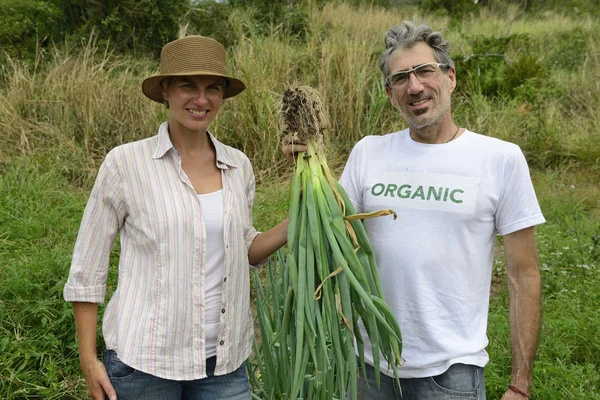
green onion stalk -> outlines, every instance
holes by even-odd
[[[284,134],[293,135],[295,140],[307,144],[307,151],[297,154],[289,214],[288,244],[283,254],[276,255],[281,268],[276,275],[270,266],[267,278],[270,294],[266,296],[259,279],[254,279],[257,290],[257,318],[261,336],[260,346],[255,340],[255,350],[260,378],[255,377],[255,398],[295,399],[302,398],[329,400],[344,399],[349,392],[352,399],[357,399],[357,378],[360,367],[365,377],[364,340],[358,325],[363,324],[373,350],[375,371],[379,371],[381,355],[388,362],[397,380],[397,368],[402,364],[400,327],[389,306],[385,303],[375,260],[362,220],[366,218],[396,214],[390,209],[367,214],[357,214],[345,191],[333,177],[326,163],[323,136],[329,123],[318,93],[311,87],[302,86],[284,93],[282,107]],[[380,385],[379,373],[375,384]]]

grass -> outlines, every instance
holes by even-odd
[[[0,397],[8,399],[36,398],[77,399],[85,397],[84,383],[79,370],[70,304],[63,302],[61,292],[67,276],[72,248],[88,191],[74,189],[62,179],[59,172],[38,169],[27,160],[18,160],[3,170],[0,182],[0,258],[3,266],[0,273]],[[542,337],[535,367],[535,381],[533,392],[535,399],[600,399],[600,345],[596,339],[600,334],[597,313],[600,303],[598,270],[600,257],[600,206],[597,202],[600,179],[592,172],[569,171],[563,172],[534,170],[533,176],[540,201],[548,222],[537,229],[539,256],[544,288],[544,312]],[[508,296],[505,284],[503,259],[498,258],[494,278],[497,294],[492,298],[489,325],[491,363],[486,367],[488,398],[499,398],[506,385],[510,372],[510,351],[508,321]],[[254,209],[255,223],[259,229],[265,229],[281,219],[286,213],[289,190],[287,179],[259,186]],[[109,283],[113,288],[116,281],[113,268]]]
[[[543,287],[543,323],[539,348],[534,368],[533,399],[600,399],[600,345],[596,339],[600,333],[600,326],[597,321],[597,310],[600,300],[597,288],[600,283],[598,271],[600,267],[600,205],[597,201],[598,187],[600,180],[592,171],[576,172],[535,171],[533,175],[536,182],[536,188],[547,222],[536,229],[540,265]],[[499,398],[506,385],[506,378],[510,373],[510,351],[508,317],[508,296],[502,259],[497,261],[494,279],[501,291],[491,302],[489,328],[491,362],[486,369],[487,388],[490,398]]]
[[[26,162],[16,162],[2,172],[0,184],[0,256],[2,267],[0,273],[0,397],[8,399],[22,399],[34,395],[46,398],[81,398],[82,383],[77,376],[77,348],[74,342],[74,327],[70,306],[62,301],[62,288],[70,260],[68,250],[72,245],[86,197],[84,192],[76,193],[63,182],[55,171],[45,172]],[[61,393],[71,394],[61,397]]]
[[[532,399],[600,399],[600,325],[597,321],[600,253],[600,101],[599,22],[587,15],[573,16],[549,13],[529,15],[512,8],[510,13],[483,10],[479,15],[464,18],[461,25],[445,16],[422,15],[414,8],[397,7],[386,11],[373,7],[353,7],[337,2],[310,10],[306,38],[290,37],[275,25],[267,38],[256,33],[243,12],[233,12],[229,22],[236,45],[228,50],[230,68],[249,85],[245,94],[228,101],[212,128],[220,139],[246,152],[253,162],[258,184],[253,218],[258,229],[267,229],[286,216],[291,168],[279,151],[277,109],[283,89],[294,83],[310,84],[323,93],[332,120],[327,159],[338,175],[353,144],[362,136],[400,130],[404,125],[385,97],[376,63],[385,30],[405,18],[419,18],[447,33],[456,59],[473,54],[474,39],[512,35],[505,54],[514,61],[524,54],[532,55],[547,75],[543,82],[527,81],[510,96],[484,94],[474,74],[456,95],[452,106],[458,122],[469,129],[520,144],[528,158],[539,199],[548,222],[537,229],[544,294],[544,312],[542,338],[535,366],[535,380]],[[164,108],[145,99],[139,89],[141,80],[156,68],[156,61],[117,56],[95,45],[93,40],[81,47],[62,46],[40,54],[35,69],[11,59],[0,71],[0,235],[0,399],[79,399],[87,397],[78,364],[71,308],[61,297],[82,212],[98,167],[107,151],[118,144],[153,135],[166,114]],[[498,258],[494,275],[494,294],[490,308],[489,329],[491,361],[486,370],[488,398],[499,398],[509,380],[510,352],[507,316],[508,299],[502,258]],[[110,292],[116,283],[117,246],[111,259]],[[502,76],[508,64],[498,70],[497,79],[519,80],[527,75]]]

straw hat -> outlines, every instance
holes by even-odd
[[[160,89],[160,83],[164,78],[172,76],[190,76],[197,75],[220,76],[226,78],[229,84],[225,89],[224,98],[232,97],[242,92],[246,87],[242,81],[228,75],[226,63],[225,48],[217,41],[211,38],[195,35],[184,37],[168,43],[162,47],[159,74],[146,78],[142,83],[142,90],[145,96],[157,102],[163,103],[163,99]]]

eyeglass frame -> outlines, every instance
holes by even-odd
[[[436,64],[439,69],[444,68],[448,69],[452,68],[450,64],[446,63],[441,63],[433,61],[435,62],[430,62],[419,65],[411,69],[402,71],[398,71],[391,74],[387,76],[384,80],[384,85],[389,88],[391,88],[396,85],[390,85],[388,82],[391,77],[395,75],[402,74],[406,74],[407,76],[405,83],[398,86],[400,87],[405,86],[408,82],[410,78],[410,74],[413,73],[418,81],[422,83],[417,74],[416,73],[417,70],[423,67],[432,65]]]

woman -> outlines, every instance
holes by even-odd
[[[113,148],[102,164],[85,211],[75,247],[69,279],[64,289],[64,300],[73,302],[81,365],[91,399],[130,399],[251,399],[248,378],[243,363],[250,354],[253,330],[249,302],[249,265],[256,265],[286,243],[287,219],[264,234],[253,229],[251,212],[254,195],[254,177],[249,160],[243,153],[219,142],[207,130],[225,100],[245,90],[245,83],[227,74],[224,46],[212,39],[200,36],[188,36],[166,44],[161,53],[160,74],[145,79],[142,85],[144,96],[168,106],[169,120],[161,125],[155,137]],[[103,334],[107,349],[103,365],[96,355],[97,304],[104,302],[110,250],[118,233],[121,241],[118,285],[104,313]]]

